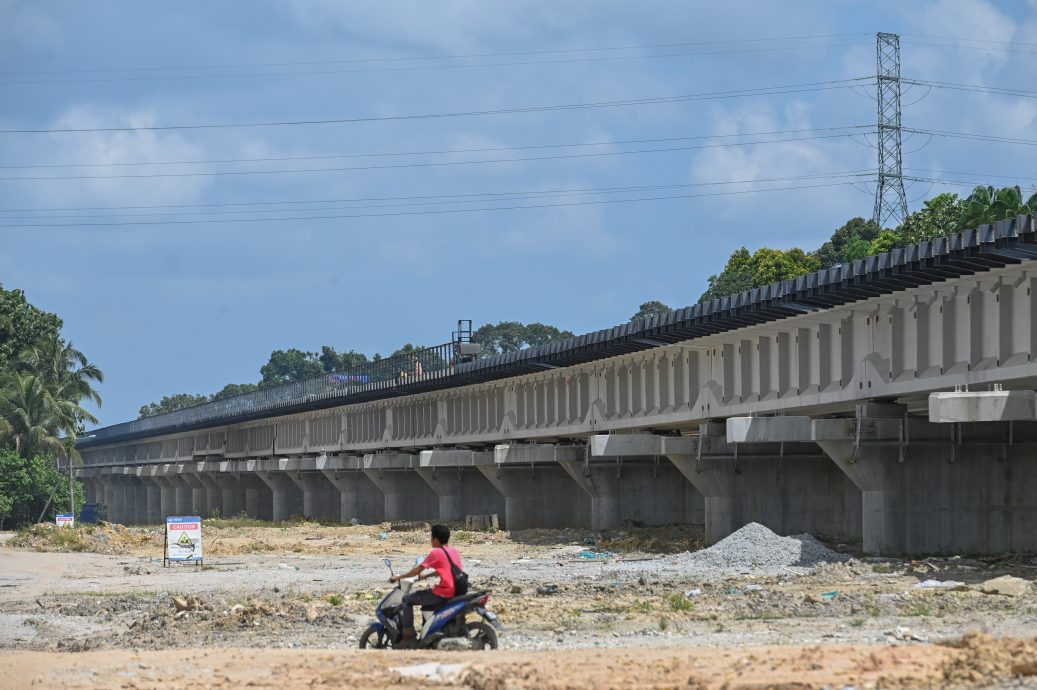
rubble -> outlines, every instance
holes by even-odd
[[[1021,578],[1009,575],[1005,575],[1000,577],[994,578],[981,583],[980,590],[987,594],[997,594],[1007,596],[1016,597],[1023,596],[1030,592],[1030,582]]]

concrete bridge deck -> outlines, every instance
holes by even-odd
[[[662,318],[465,365],[414,382],[299,403],[246,419],[142,420],[99,430],[80,446],[85,465],[80,471],[92,496],[108,504],[114,520],[149,521],[174,512],[249,514],[273,520],[296,514],[366,520],[413,518],[454,520],[469,514],[500,512],[508,528],[566,525],[606,530],[624,523],[704,522],[711,542],[753,519],[781,532],[808,531],[862,544],[869,553],[986,552],[1037,549],[1036,463],[1029,440],[1036,418],[1017,403],[991,416],[985,403],[958,404],[952,413],[944,399],[930,420],[930,394],[959,387],[1037,389],[1037,366],[1032,356],[1037,333],[1037,247],[1033,217],[1024,217],[669,314]]]

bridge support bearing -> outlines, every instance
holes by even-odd
[[[862,491],[863,545],[865,553],[883,556],[941,554],[994,554],[1037,551],[1037,435],[1037,422],[932,423],[923,419],[906,418],[902,406],[869,404],[861,407],[857,419],[814,420],[813,435],[818,444]]]
[[[303,514],[303,493],[296,483],[285,472],[255,471],[255,476],[268,486],[272,494],[272,521],[279,522],[291,516]]]
[[[303,495],[303,515],[307,517],[341,520],[340,495],[336,487],[319,472],[306,472],[304,473],[288,473],[289,478],[296,483]]]
[[[322,472],[327,480],[339,491],[339,506],[338,519],[345,524],[354,519],[366,524],[381,522],[384,518],[384,498],[382,492],[359,470],[346,470],[324,469]]]

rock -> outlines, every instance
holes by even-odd
[[[547,585],[536,588],[536,594],[543,596],[553,595],[558,593],[558,585]]]
[[[510,590],[511,595],[512,594],[520,594],[522,593],[522,589],[521,587],[517,585],[513,585]]]
[[[1028,580],[1008,575],[1007,575],[985,581],[980,586],[981,591],[987,594],[997,594],[1015,597],[1026,595],[1030,590],[1030,584]]]
[[[192,607],[186,598],[182,597],[173,597],[172,602],[177,612],[189,611]]]
[[[315,602],[309,602],[306,609],[306,620],[312,623],[318,618],[318,611]]]

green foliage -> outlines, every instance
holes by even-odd
[[[50,499],[49,506],[44,514],[44,520],[53,520],[55,514],[69,511],[69,491],[67,474],[59,471],[52,461],[39,455],[23,457],[13,450],[0,450],[0,528],[11,528],[35,523]],[[83,504],[83,492],[81,483],[75,480],[73,484],[77,508]]]
[[[253,392],[260,389],[259,384],[246,383],[244,384],[229,384],[216,393],[210,396],[210,400],[215,401],[220,400],[242,394]]]
[[[633,322],[648,319],[652,317],[662,315],[672,311],[671,307],[657,300],[653,300],[640,305],[638,312],[630,318],[630,322]]]
[[[694,604],[690,598],[679,592],[675,592],[667,597],[667,602],[670,609],[676,612],[685,612],[690,611],[694,608]]]
[[[354,369],[368,362],[367,356],[354,350],[338,353],[332,346],[322,346],[321,353],[318,358],[325,372],[346,372]]]
[[[63,321],[54,314],[39,310],[28,302],[22,290],[5,290],[0,283],[0,373],[10,372],[20,354],[41,342],[58,338]]]
[[[989,224],[997,221],[1014,217],[1021,214],[1030,214],[1037,213],[1037,192],[1024,201],[1022,192],[1019,186],[997,189],[992,186],[977,186],[969,197],[965,200],[962,221],[963,227],[972,228],[982,224]]]
[[[901,247],[907,244],[902,235],[893,230],[886,230],[881,234],[871,243],[869,255],[873,255],[890,251],[895,248]]]
[[[150,403],[141,407],[139,412],[140,418],[150,417],[175,411],[195,406],[209,401],[209,397],[204,395],[196,395],[184,393],[180,393],[169,396],[165,396],[157,403]]]
[[[733,252],[723,272],[709,277],[707,290],[700,298],[700,302],[737,293],[749,289],[807,274],[820,268],[820,261],[816,256],[808,254],[798,247],[787,250],[761,248],[752,254],[744,247]]]
[[[259,386],[263,388],[299,381],[314,377],[325,371],[316,353],[302,351],[295,348],[285,350],[277,350],[271,353],[268,363],[260,368],[261,379]]]
[[[815,254],[820,264],[819,268],[825,268],[863,258],[870,254],[871,244],[880,234],[881,228],[879,224],[871,220],[858,217],[850,220],[834,232],[829,241],[825,242]]]
[[[922,209],[908,215],[895,232],[900,239],[895,246],[900,247],[953,234],[963,229],[965,201],[953,193],[943,193],[925,201]],[[879,247],[887,247],[888,243],[879,245]]]
[[[472,336],[473,342],[482,344],[482,354],[486,356],[517,351],[527,346],[535,346],[555,341],[573,337],[574,333],[539,323],[532,323],[524,326],[521,322],[503,321],[496,324],[486,324],[475,330]]]

